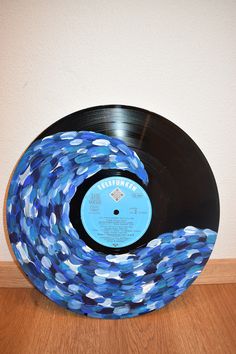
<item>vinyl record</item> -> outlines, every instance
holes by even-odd
[[[15,255],[23,270],[37,289],[58,304],[76,313],[98,318],[116,319],[136,316],[161,308],[181,294],[199,276],[211,253],[216,239],[219,220],[219,201],[215,179],[207,161],[200,149],[186,133],[168,120],[156,114],[140,108],[118,105],[109,105],[90,108],[76,112],[56,122],[39,135],[23,154],[14,172],[10,185],[7,202],[7,221],[10,240]]]

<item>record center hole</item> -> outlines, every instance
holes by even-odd
[[[115,209],[113,212],[114,215],[118,215],[119,214],[119,210]]]

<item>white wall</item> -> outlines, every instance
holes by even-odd
[[[138,106],[154,111],[170,119],[186,131],[198,144],[210,162],[218,184],[221,201],[221,220],[219,236],[213,255],[214,258],[236,257],[236,237],[235,210],[236,190],[235,186],[236,172],[236,162],[235,158],[236,146],[235,128],[236,110],[235,84],[236,72],[236,2],[227,0],[139,1],[112,0],[102,1],[92,0],[76,1],[40,0],[42,1],[21,0],[15,1],[1,0],[1,81],[1,123],[0,146],[1,166],[0,170],[1,200],[1,209],[10,174],[19,156],[32,140],[45,128],[58,119],[72,112],[89,106],[113,103],[120,103]],[[11,259],[1,218],[0,243],[0,260]]]

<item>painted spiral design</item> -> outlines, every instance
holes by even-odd
[[[15,255],[21,266],[35,287],[56,303],[77,313],[99,318],[118,318],[133,317],[162,307],[178,296],[196,279],[210,256],[217,234],[208,228],[203,230],[190,226],[175,231],[163,234],[152,240],[145,247],[137,249],[129,253],[115,255],[94,251],[82,240],[71,223],[69,218],[70,202],[79,186],[88,178],[103,169],[117,169],[126,170],[137,175],[144,183],[148,184],[148,177],[143,165],[136,153],[120,140],[96,133],[84,131],[80,132],[70,131],[49,136],[35,142],[27,149],[17,166],[11,181],[7,203],[7,220],[10,239]]]

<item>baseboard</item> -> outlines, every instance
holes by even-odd
[[[236,283],[236,259],[212,259],[214,260],[209,260],[205,268],[194,284],[208,284],[231,283]],[[9,288],[32,288],[31,284],[15,262],[6,262],[2,261],[0,264],[0,287]]]
[[[207,263],[204,269],[200,275],[193,284],[217,284],[236,283],[236,258],[232,259],[210,259]]]

